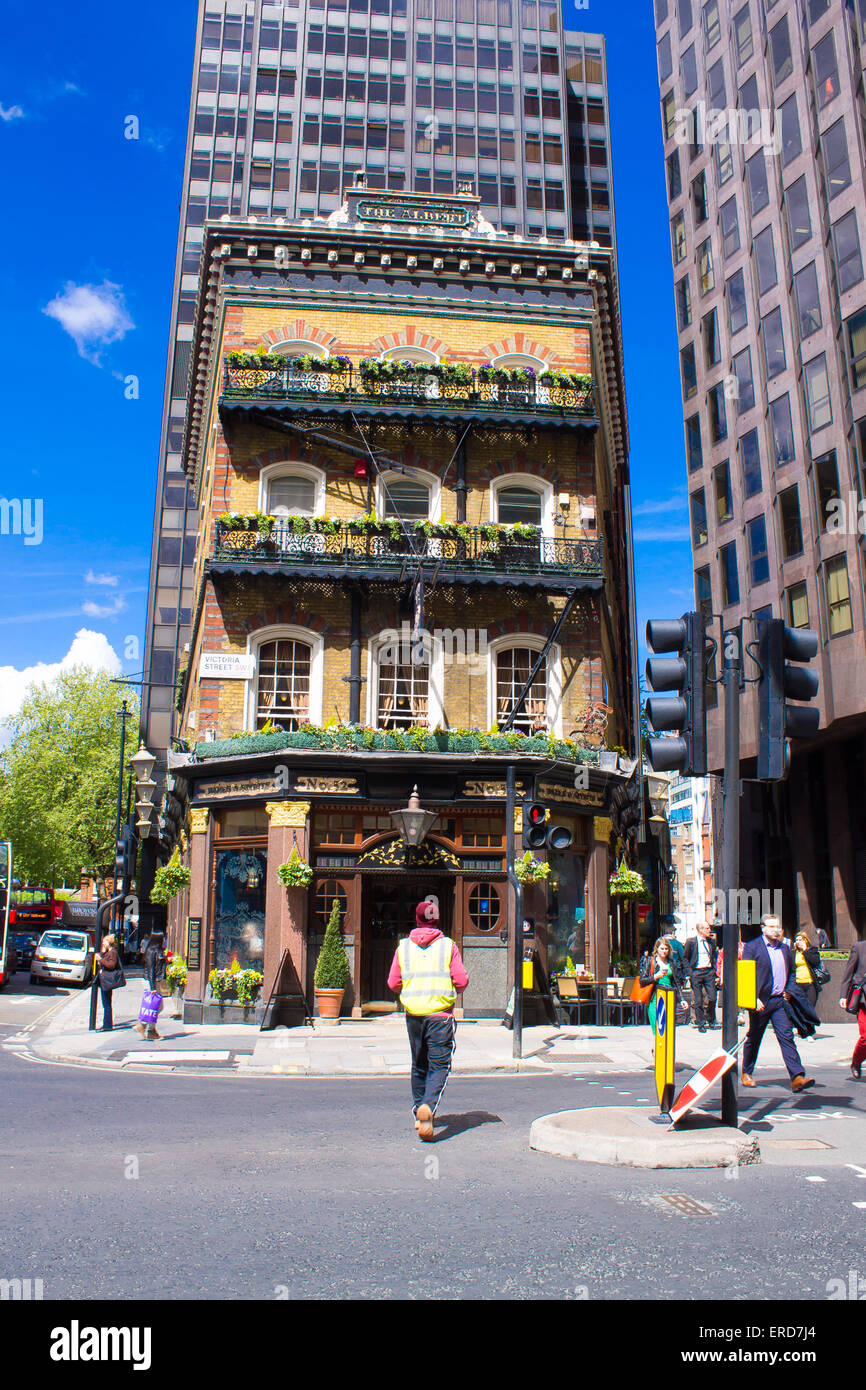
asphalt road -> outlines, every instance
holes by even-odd
[[[866,1208],[866,1179],[848,1166],[802,1167],[756,1166],[727,1177],[723,1171],[652,1172],[580,1164],[532,1152],[527,1143],[530,1122],[541,1113],[582,1105],[623,1104],[647,1090],[647,1074],[605,1078],[507,1077],[451,1080],[440,1108],[436,1143],[422,1145],[412,1129],[406,1080],[322,1080],[138,1075],[37,1063],[0,1050],[0,1181],[5,1219],[0,1224],[0,1278],[42,1278],[45,1299],[487,1299],[641,1299],[828,1300],[828,1283],[859,1269],[866,1289]],[[866,1088],[844,1083],[838,1068],[812,1102],[865,1109]]]

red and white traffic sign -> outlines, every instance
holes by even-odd
[[[692,1076],[675,1098],[670,1110],[672,1125],[676,1124],[736,1062],[736,1055],[721,1048]]]

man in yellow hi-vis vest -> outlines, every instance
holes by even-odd
[[[389,989],[398,994],[405,1009],[412,1061],[411,1079],[415,1125],[421,1139],[429,1142],[433,1137],[433,1119],[450,1072],[456,1037],[456,1025],[453,1014],[457,993],[465,990],[468,979],[458,948],[439,928],[439,911],[436,902],[425,900],[416,907],[416,927],[398,945],[388,978]]]

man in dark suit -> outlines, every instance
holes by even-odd
[[[718,949],[713,928],[709,922],[698,924],[696,937],[691,937],[686,941],[684,951],[684,967],[690,978],[694,1011],[694,1023],[701,1032],[718,1027],[715,1020],[716,992],[716,965]]]
[[[858,941],[852,947],[843,973],[840,1004],[841,1009],[846,1009],[849,988],[854,978],[866,974],[866,942]],[[851,1076],[860,1080],[862,1063],[866,1058],[866,1007],[861,1003],[857,1016],[859,1031],[859,1037],[854,1049],[850,1065]]]
[[[763,1036],[768,1024],[772,1024],[790,1077],[792,1091],[797,1093],[814,1085],[814,1079],[807,1078],[794,1042],[792,1025],[785,1007],[787,993],[794,985],[796,972],[789,947],[784,944],[782,925],[777,917],[769,914],[761,918],[762,936],[746,944],[741,959],[756,960],[757,1008],[750,1013],[749,1031],[744,1045],[742,1067],[742,1085],[748,1088],[756,1085],[752,1075]]]

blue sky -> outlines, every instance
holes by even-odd
[[[24,684],[70,656],[112,664],[130,675],[140,671],[152,526],[161,410],[196,13],[195,0],[171,0],[145,9],[97,0],[84,6],[4,0],[5,51],[0,55],[0,153],[5,197],[0,230],[0,297],[4,318],[0,362],[5,408],[0,450],[0,493],[32,504],[24,525],[36,540],[41,499],[42,544],[26,544],[24,535],[0,535],[0,718],[17,706]],[[593,0],[581,11],[565,0],[567,26],[606,34],[611,95],[614,169],[635,516],[639,632],[647,616],[675,615],[692,605],[681,415],[652,11],[650,0],[627,0],[615,7]],[[125,139],[129,115],[139,122],[139,139]],[[137,377],[138,399],[127,399],[129,376]]]

